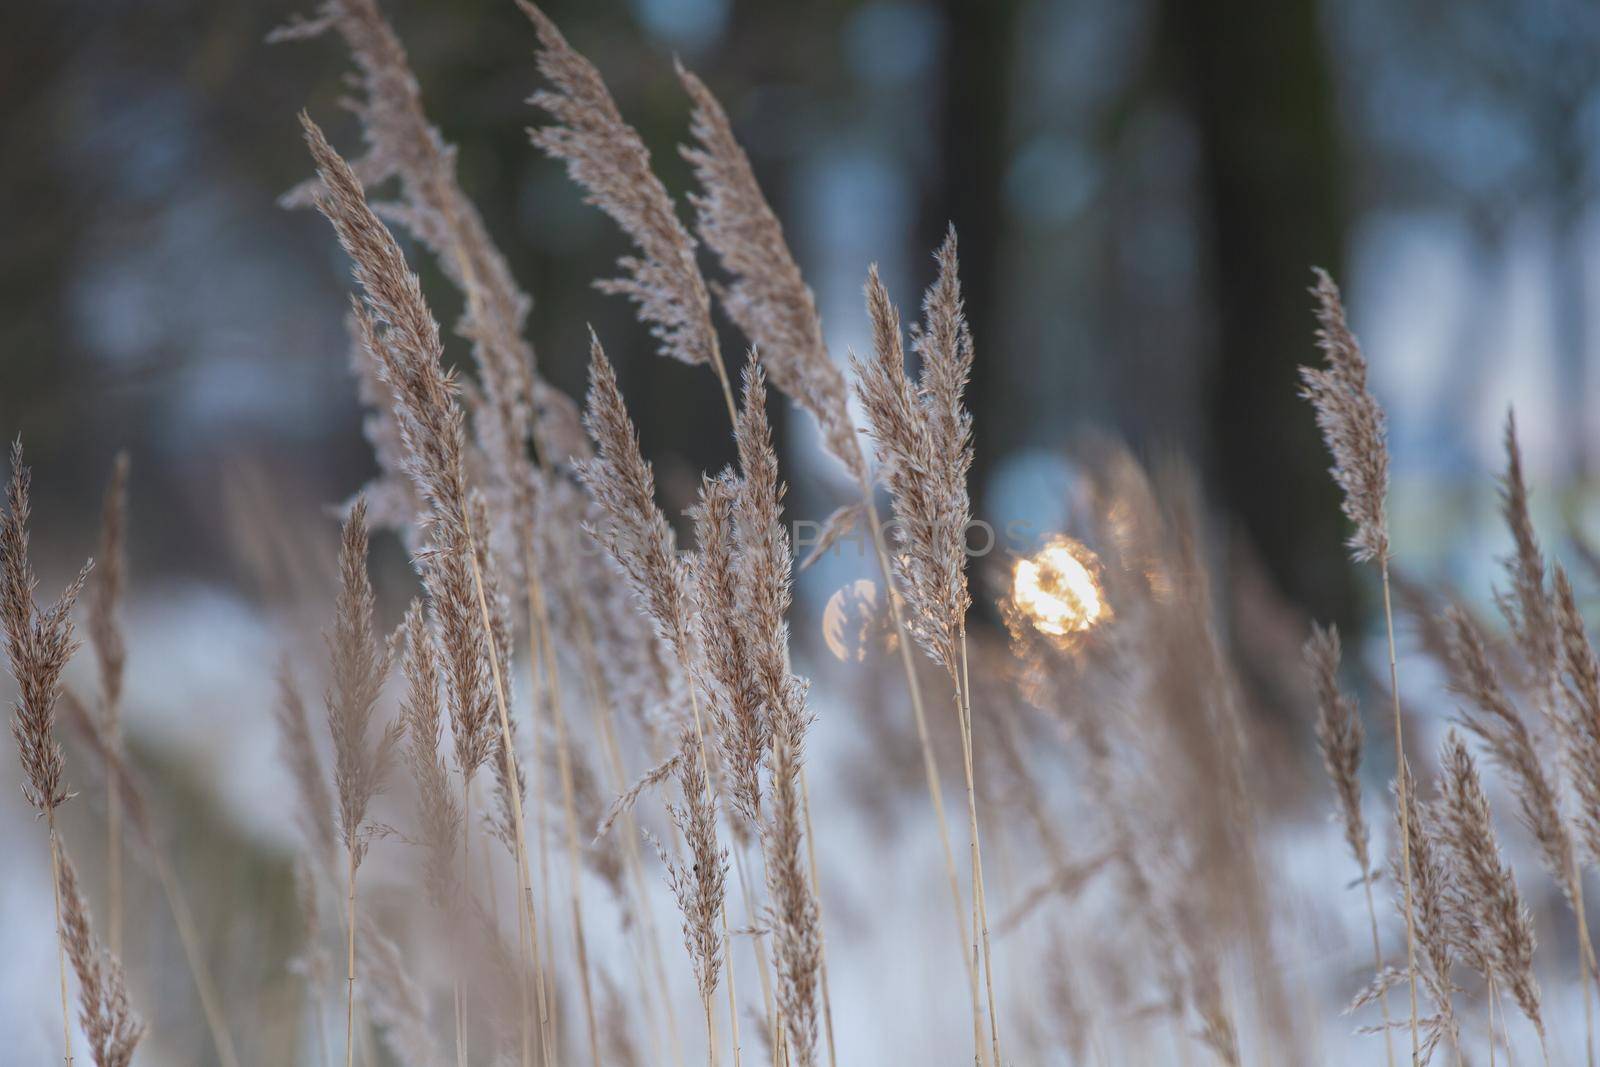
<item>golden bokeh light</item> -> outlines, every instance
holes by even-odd
[[[1068,638],[1090,631],[1109,616],[1109,609],[1096,576],[1098,561],[1086,547],[1068,538],[1059,537],[1052,540],[1035,556],[1018,560],[1013,576],[1012,601],[1018,611],[1040,632],[1054,638]]]

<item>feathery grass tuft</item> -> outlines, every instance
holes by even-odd
[[[1475,763],[1459,736],[1452,733],[1446,740],[1441,758],[1442,821],[1455,875],[1464,890],[1460,897],[1486,941],[1489,962],[1497,979],[1503,981],[1544,1042],[1540,989],[1534,976],[1533,959],[1536,943],[1532,921],[1511,869],[1502,856],[1493,828],[1489,804]]]
[[[529,131],[533,144],[566,164],[571,178],[588,192],[588,201],[610,215],[636,245],[640,256],[622,258],[623,277],[596,283],[604,292],[623,294],[638,305],[638,314],[661,344],[661,353],[691,365],[711,364],[727,386],[720,348],[711,318],[709,293],[696,261],[696,243],[679,218],[674,202],[650,166],[650,155],[638,133],[622,117],[597,68],[571,47],[554,23],[533,3],[517,1],[534,26],[540,43],[538,68],[555,89],[537,92],[529,101],[549,114],[555,124]]]
[[[79,984],[80,1020],[95,1067],[128,1067],[146,1027],[130,1006],[121,963],[94,935],[90,915],[74,867],[62,849],[59,854],[65,937],[68,955]]]

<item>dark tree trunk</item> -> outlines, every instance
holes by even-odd
[[[1200,138],[1206,285],[1215,316],[1206,404],[1210,452],[1205,466],[1215,500],[1240,522],[1279,588],[1314,615],[1348,621],[1353,617],[1351,574],[1340,545],[1345,531],[1310,408],[1297,400],[1297,365],[1314,361],[1309,268],[1319,264],[1339,276],[1345,220],[1340,143],[1334,96],[1313,0],[1238,0],[1223,14],[1209,5],[1163,0],[1159,40]]]
[[[924,187],[913,252],[913,277],[931,283],[934,267],[931,258],[952,223],[958,234],[963,294],[978,353],[966,397],[976,423],[974,464],[969,484],[981,518],[983,488],[996,459],[1018,443],[1024,427],[1008,408],[1015,400],[1002,395],[994,362],[1006,357],[985,347],[998,333],[994,319],[1003,229],[1002,179],[1008,154],[1009,83],[1017,15],[1022,5],[1016,0],[973,3],[968,0],[948,0],[942,5],[945,21],[940,71],[936,166]],[[915,319],[915,304],[902,309],[909,322]]]

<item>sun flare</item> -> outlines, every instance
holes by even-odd
[[[1038,631],[1052,637],[1063,638],[1089,631],[1108,616],[1108,608],[1095,575],[1096,558],[1087,548],[1067,538],[1055,538],[1033,557],[1018,560],[1014,573],[1012,597],[1016,606]]]

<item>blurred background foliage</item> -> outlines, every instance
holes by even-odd
[[[928,255],[947,221],[957,224],[979,356],[973,384],[981,516],[1059,528],[1073,480],[1069,447],[1095,437],[1123,438],[1147,456],[1176,450],[1201,469],[1235,551],[1312,614],[1351,621],[1356,611],[1335,499],[1294,368],[1312,356],[1307,267],[1320,263],[1343,279],[1395,420],[1397,477],[1421,484],[1399,517],[1400,536],[1470,519],[1450,486],[1488,464],[1506,396],[1518,403],[1536,484],[1581,485],[1591,441],[1593,176],[1600,126],[1599,10],[1581,0],[1500,0],[1488,3],[1278,0],[974,0],[795,3],[659,0],[601,4],[551,1],[547,9],[600,68],[675,193],[684,191],[686,102],[671,71],[674,54],[702,75],[727,106],[819,297],[836,359],[866,339],[858,289],[869,261],[880,261],[896,298],[909,305],[932,274]],[[12,212],[0,253],[0,427],[27,440],[52,531],[85,531],[113,450],[134,451],[137,571],[228,581],[239,578],[219,500],[245,475],[308,507],[346,497],[372,467],[344,357],[345,265],[321,219],[276,208],[275,197],[310,172],[293,116],[306,106],[352,151],[355,125],[337,112],[346,60],[336,41],[267,47],[262,39],[295,10],[281,1],[60,0],[0,14],[0,186]],[[716,392],[702,372],[657,359],[625,303],[594,291],[625,241],[525,139],[535,75],[530,27],[505,0],[396,0],[386,6],[410,48],[434,120],[459,148],[462,178],[537,304],[529,328],[548,378],[579,392],[590,322],[616,358],[670,498],[729,455]],[[797,513],[821,516],[839,499],[799,420],[786,420]],[[459,299],[418,256],[441,320],[452,321]]]

